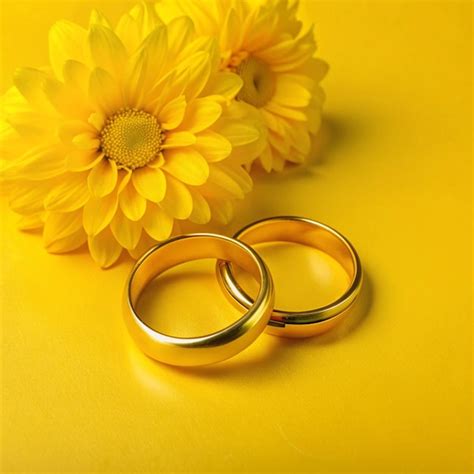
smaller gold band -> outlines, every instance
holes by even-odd
[[[264,262],[254,250],[245,244],[231,238],[215,234],[203,234],[183,235],[169,239],[147,251],[135,265],[128,279],[124,294],[124,318],[129,331],[136,343],[148,356],[165,363],[182,366],[194,366],[210,364],[230,358],[250,345],[264,330],[269,320],[274,305],[274,291],[272,278]],[[250,304],[246,313],[238,320],[226,328],[208,335],[186,338],[175,337],[158,332],[146,324],[136,312],[136,305],[141,293],[150,281],[168,269],[185,262],[203,258],[215,258],[232,262],[251,274],[260,282],[260,289],[255,301]]]
[[[305,311],[286,311],[278,309],[274,309],[266,332],[279,336],[296,337],[306,337],[322,333],[331,328],[348,314],[354,301],[360,293],[362,282],[362,271],[360,261],[356,251],[347,239],[338,232],[327,225],[305,218],[288,216],[260,220],[245,227],[235,234],[234,238],[251,245],[261,243],[282,241],[303,244],[320,250],[335,258],[349,275],[351,282],[346,292],[334,302],[322,307]],[[233,274],[231,263],[220,260],[217,264],[217,274],[221,284],[232,298],[245,307],[249,307],[253,304],[253,300],[238,284]]]

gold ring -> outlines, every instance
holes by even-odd
[[[250,247],[244,243],[228,237],[208,233],[184,235],[168,239],[147,251],[135,265],[128,279],[124,294],[124,315],[126,324],[131,335],[143,352],[156,360],[173,365],[186,366],[206,365],[224,360],[240,352],[248,346],[264,331],[273,309],[274,299],[274,288],[272,279],[267,267],[259,255]],[[251,274],[260,282],[260,289],[255,301],[250,304],[246,313],[238,320],[229,326],[216,332],[202,336],[181,338],[172,336],[156,331],[145,323],[136,312],[136,304],[143,290],[149,282],[169,268],[185,262],[203,258],[215,258],[232,262]]]
[[[347,315],[360,292],[362,284],[362,271],[360,261],[356,251],[349,241],[337,231],[326,225],[306,218],[286,216],[260,220],[245,227],[235,234],[234,238],[251,245],[266,242],[283,241],[304,244],[318,249],[335,258],[349,275],[351,282],[348,289],[335,301],[322,307],[305,311],[287,311],[274,309],[267,328],[266,332],[274,335],[290,337],[306,337],[322,333],[330,329]],[[232,267],[229,262],[217,261],[217,274],[221,284],[233,299],[245,307],[250,307],[253,302],[252,298],[239,286],[232,272]]]

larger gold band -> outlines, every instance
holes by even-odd
[[[169,364],[183,366],[194,366],[210,364],[230,358],[250,345],[265,328],[272,312],[274,301],[273,281],[265,264],[255,251],[245,244],[228,237],[214,234],[189,234],[170,239],[150,249],[135,265],[128,280],[124,294],[124,315],[126,324],[137,345],[150,357]],[[175,337],[158,332],[145,323],[136,312],[136,304],[143,290],[151,280],[169,268],[185,262],[202,258],[215,258],[232,262],[251,274],[260,282],[260,289],[255,301],[250,304],[247,311],[240,319],[224,329],[211,334],[189,338]]]
[[[322,307],[305,311],[287,311],[275,309],[270,320],[267,332],[275,335],[293,337],[306,337],[322,333],[333,327],[338,322],[349,312],[352,304],[360,292],[362,281],[362,271],[360,261],[356,251],[347,239],[338,232],[327,225],[305,218],[288,216],[265,219],[251,224],[236,233],[233,237],[251,245],[266,242],[284,241],[304,244],[318,249],[334,257],[342,266],[350,277],[350,285],[343,295],[332,303]],[[238,284],[232,272],[232,265],[228,262],[220,261],[217,265],[217,273],[222,285],[234,299],[243,306],[248,307],[252,305],[253,300]]]

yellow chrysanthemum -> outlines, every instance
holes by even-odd
[[[321,119],[321,110],[324,100],[324,94],[319,84],[327,71],[326,63],[313,57],[316,49],[312,29],[305,34],[301,34],[302,24],[296,19],[297,1],[289,4],[288,0],[247,1],[242,0],[163,0],[156,4],[157,12],[166,20],[184,14],[189,15],[195,24],[198,33],[205,36],[214,35],[219,39],[222,70],[235,72],[243,79],[243,87],[237,96],[237,100],[254,106],[258,111],[268,131],[268,143],[258,159],[265,170],[282,170],[285,161],[301,163],[309,153],[311,144],[310,136],[318,131]]]
[[[29,68],[19,69],[14,78],[15,86],[6,93],[2,102],[3,121],[0,130],[3,154],[2,171],[3,183],[10,193],[12,209],[22,215],[21,225],[24,229],[43,228],[44,245],[50,252],[68,252],[88,242],[91,255],[104,268],[117,260],[124,247],[135,257],[155,242],[169,237],[175,220],[188,220],[202,225],[212,218],[225,223],[231,216],[233,199],[243,197],[251,188],[251,180],[242,165],[253,159],[262,149],[264,134],[251,108],[232,101],[243,85],[238,75],[220,71],[217,45],[212,41],[197,37],[190,18],[176,18],[165,27],[152,8],[141,4],[125,14],[114,29],[101,14],[93,12],[88,30],[68,21],[60,21],[51,28],[49,42],[51,68],[42,70]]]

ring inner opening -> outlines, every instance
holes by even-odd
[[[263,222],[244,231],[238,238],[255,248],[266,262],[274,278],[276,298],[275,307],[281,311],[305,311],[329,305],[339,299],[348,289],[352,283],[355,275],[354,259],[350,248],[337,236],[325,228],[304,221],[276,220]],[[238,269],[232,266],[233,273],[238,283],[245,292],[254,299],[257,289],[253,281]]]
[[[303,244],[321,251],[333,257],[344,268],[351,280],[353,279],[355,274],[354,261],[352,253],[348,247],[343,241],[330,231],[322,227],[316,226],[308,222],[302,221],[277,220],[273,221],[268,221],[250,228],[240,235],[239,239],[250,245],[267,242],[287,242]]]
[[[336,300],[346,291],[350,284],[350,278],[345,270],[338,261],[326,253],[309,246],[295,243],[281,242],[255,244],[254,247],[266,262],[273,277],[276,297],[275,307],[281,310],[304,311],[325,306]],[[249,275],[233,265],[232,269],[238,283],[244,291],[254,299],[258,291],[255,281]]]
[[[215,273],[216,257],[230,261],[249,281],[253,281],[253,287],[259,292],[261,279],[258,266],[250,255],[238,246],[226,241],[202,238],[174,241],[158,249],[146,259],[138,270],[132,282],[131,293],[133,306],[142,321],[153,329],[163,334],[178,337],[197,337],[213,333],[229,326],[244,316],[245,309],[239,309],[231,303],[219,286]]]

